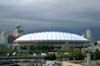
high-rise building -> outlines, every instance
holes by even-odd
[[[90,42],[92,39],[91,34],[91,30],[89,28],[87,29],[86,30],[85,36]]]
[[[8,42],[10,43],[14,42],[12,41],[14,40],[20,36],[22,35],[21,25],[19,23],[15,25],[17,26],[16,27],[12,29],[9,30],[8,33],[9,31]]]
[[[3,44],[12,43],[13,41],[14,40],[20,36],[22,35],[21,25],[20,24],[16,24],[16,27],[14,28],[9,29],[5,31],[2,31],[0,34],[0,44]]]
[[[21,36],[23,31],[21,28],[21,26],[18,22],[16,25],[16,30],[15,28],[16,34],[16,36]]]
[[[8,44],[8,38],[7,40],[8,35],[6,31],[4,31],[0,33],[0,44]]]

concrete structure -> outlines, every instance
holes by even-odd
[[[71,33],[61,32],[51,31],[53,32],[42,32],[27,34],[22,36],[16,39],[14,42],[15,43],[14,46],[15,47],[18,49],[20,49],[20,47],[26,46],[28,50],[29,48],[29,46],[32,45],[40,45],[45,46],[43,45],[48,46],[52,46],[56,48],[71,48],[69,47],[77,48],[82,47],[80,46],[84,45],[88,46],[89,41],[85,38],[79,35]]]

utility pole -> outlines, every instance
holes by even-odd
[[[87,66],[91,66],[91,56],[89,52],[87,55]]]

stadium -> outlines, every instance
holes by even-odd
[[[27,47],[27,49],[30,49],[31,44],[32,45],[37,46],[35,45],[42,46],[49,46],[49,47],[53,46],[55,48],[59,48],[57,49],[62,48],[71,48],[69,47],[74,48],[78,48],[82,46],[83,45],[88,46],[89,42],[88,39],[87,39],[82,36],[76,34],[64,32],[50,31],[46,32],[40,32],[27,34],[22,36],[18,38],[14,41],[14,47],[18,49],[19,50],[21,50],[21,47]]]

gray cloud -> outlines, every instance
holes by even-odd
[[[99,26],[100,22],[98,21],[100,21],[99,16],[100,18],[100,1],[98,0],[0,0],[0,26],[2,26],[2,28],[0,28],[0,30],[8,29],[8,27],[11,28],[7,25],[15,26],[16,23],[19,22],[22,24],[24,29],[29,29],[34,31],[35,30],[40,30],[41,28],[44,29],[53,29],[53,28],[58,30],[59,29],[71,29],[76,30],[80,29],[79,30],[87,27],[87,26],[91,28],[95,28],[96,27],[100,28]]]

